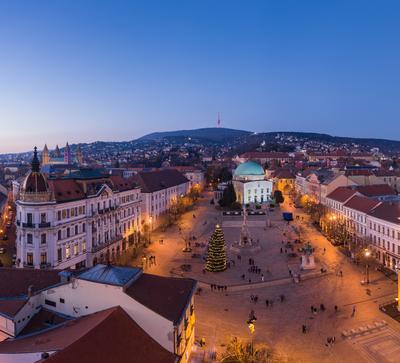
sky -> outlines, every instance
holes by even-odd
[[[44,1],[0,0],[0,153],[30,150],[36,144],[40,149],[46,142],[51,150],[58,144],[107,140],[112,141],[131,140],[150,132],[216,126],[217,112],[221,112],[222,126],[253,131],[303,131],[328,133],[332,135],[400,139],[400,21],[400,2],[381,0],[323,0],[266,0],[260,1],[242,0],[122,1],[116,0]]]

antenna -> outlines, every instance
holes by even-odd
[[[217,127],[220,128],[221,123],[220,116],[220,112],[218,112],[218,116]]]

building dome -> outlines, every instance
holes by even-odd
[[[37,202],[42,202],[50,200],[50,190],[47,181],[46,177],[40,172],[40,163],[37,154],[37,149],[35,146],[34,150],[34,154],[31,165],[31,171],[26,175],[25,179],[22,184],[21,197],[22,201]]]
[[[238,177],[245,176],[264,176],[264,171],[263,167],[259,164],[253,161],[246,161],[238,166],[235,170],[234,172],[234,176],[240,176]]]

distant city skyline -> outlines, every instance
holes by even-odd
[[[400,87],[398,65],[400,60],[399,23],[400,3],[393,1],[378,2],[264,1],[242,2],[229,1],[175,2],[150,1],[143,3],[115,1],[58,2],[0,1],[0,42],[2,49],[0,60],[0,153],[28,151],[36,144],[40,150],[45,143],[52,149],[58,144],[103,141],[128,141],[152,132],[217,126],[217,113],[221,112],[222,127],[260,132],[279,131],[295,131],[314,132],[343,136],[400,139],[399,105]]]

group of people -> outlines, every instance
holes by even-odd
[[[265,302],[267,308],[271,307],[271,308],[273,307],[274,299],[270,300],[271,299],[266,299]],[[278,301],[280,301],[282,303],[286,301],[286,299],[285,295],[281,294],[278,299]]]
[[[227,286],[225,285],[220,285],[212,284],[210,285],[211,291],[227,291]]]

